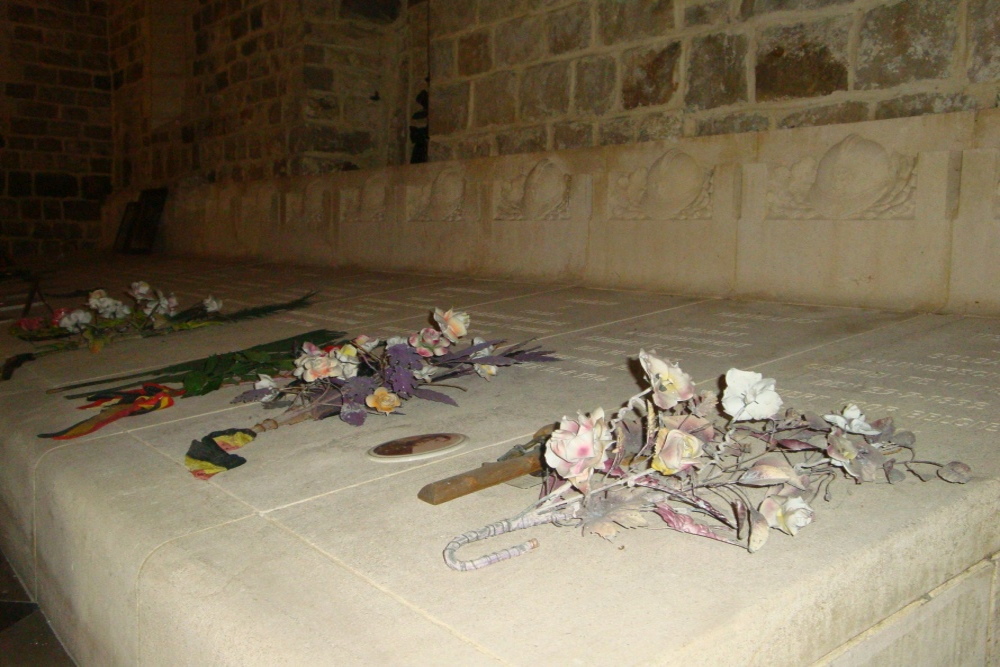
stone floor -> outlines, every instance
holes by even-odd
[[[696,298],[561,285],[158,258],[123,259],[62,269],[49,281],[49,293],[101,286],[117,292],[138,278],[177,292],[184,305],[212,293],[232,309],[318,291],[311,307],[247,323],[113,345],[96,355],[74,352],[33,361],[0,388],[0,545],[79,665],[167,664],[185,657],[242,664],[394,664],[433,661],[448,664],[810,664],[969,664],[995,664],[1000,458],[996,453],[1000,319]],[[422,485],[490,461],[562,415],[618,406],[640,388],[634,359],[641,347],[678,361],[700,386],[713,387],[730,366],[774,376],[785,403],[822,412],[856,401],[872,418],[891,413],[901,427],[916,430],[921,455],[971,464],[976,477],[964,487],[940,483],[854,486],[842,481],[831,503],[818,503],[817,520],[794,539],[776,534],[758,554],[665,531],[631,530],[612,543],[549,526],[530,531],[543,545],[531,554],[480,572],[460,575],[445,568],[440,552],[452,536],[519,512],[535,492],[504,484],[437,507],[415,499]],[[359,430],[335,420],[305,423],[263,435],[241,451],[248,463],[204,482],[189,476],[182,462],[190,441],[218,428],[251,425],[268,416],[259,405],[230,405],[233,392],[220,391],[147,416],[125,419],[81,439],[55,442],[34,436],[81,419],[75,404],[43,390],[234,349],[322,327],[385,337],[422,327],[432,307],[454,306],[472,314],[471,334],[516,341],[534,337],[561,357],[557,363],[505,369],[492,382],[461,380],[460,408],[425,402],[407,404],[404,417],[374,418]],[[371,446],[402,435],[455,430],[470,436],[463,448],[436,459],[387,465],[365,455]],[[30,349],[8,336],[0,344],[4,356]]]
[[[72,666],[73,662],[66,653],[50,627],[43,613],[30,599],[5,558],[0,553],[0,667],[59,667],[63,665]]]

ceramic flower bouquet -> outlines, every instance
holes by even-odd
[[[143,281],[137,281],[126,291],[130,304],[114,298],[104,289],[92,290],[84,307],[74,309],[62,308],[51,310],[50,317],[30,317],[17,320],[10,328],[10,334],[30,342],[47,344],[32,353],[17,355],[8,359],[3,367],[3,379],[9,379],[16,368],[40,356],[86,347],[94,353],[118,339],[143,336],[153,336],[256,317],[307,305],[311,293],[288,302],[244,309],[228,315],[221,314],[222,302],[210,296],[194,306],[179,311],[178,301],[172,293],[167,295]]]
[[[679,366],[642,350],[638,356],[651,388],[634,396],[610,419],[601,408],[573,419],[565,416],[547,442],[544,457],[550,469],[540,499],[516,516],[455,537],[443,551],[447,566],[460,571],[476,570],[525,553],[539,546],[536,539],[474,559],[461,560],[456,553],[464,545],[516,530],[546,523],[575,526],[610,540],[622,529],[657,525],[747,548],[752,553],[762,548],[774,528],[793,536],[813,520],[815,498],[831,499],[830,483],[845,475],[857,483],[901,483],[910,472],[924,482],[936,475],[948,482],[967,483],[970,467],[956,461],[944,465],[915,458],[913,433],[896,429],[890,416],[870,423],[855,404],[837,414],[819,415],[784,407],[773,380],[756,373],[730,368],[720,402],[713,391],[697,392],[690,378]]]
[[[405,337],[394,337],[383,341],[363,335],[333,344],[320,346],[308,341],[303,343],[294,358],[294,370],[275,377],[261,373],[252,388],[236,397],[233,402],[260,402],[286,408],[279,418],[265,420],[250,429],[228,429],[211,433],[191,445],[186,458],[189,469],[198,477],[204,478],[245,463],[244,458],[228,453],[254,439],[261,432],[310,419],[319,420],[334,416],[353,426],[362,426],[369,415],[401,414],[399,409],[407,399],[416,398],[457,406],[455,399],[438,389],[444,387],[458,388],[445,382],[472,373],[488,380],[497,374],[498,368],[526,362],[551,361],[552,357],[537,348],[526,348],[525,343],[499,348],[503,341],[489,341],[476,337],[464,347],[459,347],[460,340],[467,335],[470,319],[468,313],[435,309],[432,316],[436,327],[426,327]]]

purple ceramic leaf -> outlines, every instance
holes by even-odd
[[[357,427],[363,425],[367,416],[367,411],[363,406],[356,403],[345,403],[340,411],[340,419],[349,424]]]
[[[275,391],[269,388],[265,388],[261,389],[252,389],[244,392],[235,397],[231,402],[233,404],[258,402],[271,395]]]

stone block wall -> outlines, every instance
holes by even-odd
[[[17,0],[0,3],[0,144],[0,249],[9,256],[44,253],[53,256],[94,245],[100,235],[101,204],[111,190],[112,154],[110,81],[107,57],[107,3],[102,0]]]
[[[682,137],[822,125],[994,107],[1000,90],[1000,0],[431,0],[430,45],[431,85],[431,158],[441,160],[630,143]]]
[[[123,0],[115,4],[111,17],[112,66],[115,86],[115,137],[120,161],[115,183],[120,189],[137,189],[180,182],[252,181],[292,175],[325,173],[393,164],[404,152],[405,135],[399,127],[390,132],[390,120],[404,115],[395,109],[406,108],[396,76],[407,13],[401,1],[313,0],[286,3],[281,0],[189,0],[158,4],[149,0]],[[168,44],[178,52],[169,59],[161,53]]]

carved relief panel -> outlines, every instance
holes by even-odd
[[[655,160],[649,167],[630,172],[616,172],[612,174],[610,186],[611,216],[620,219],[651,220],[682,219],[710,219],[712,215],[712,192],[715,169],[703,167],[693,156],[672,148]]]
[[[341,196],[341,219],[365,222],[380,222],[385,219],[387,194],[389,189],[388,176],[387,172],[381,171],[372,176],[359,188],[349,188],[342,191]]]
[[[543,158],[528,171],[509,181],[502,181],[497,189],[497,198],[495,212],[495,220],[558,220],[568,218],[574,178],[560,161],[550,158]]]
[[[449,166],[437,174],[429,186],[408,186],[406,190],[406,205],[407,219],[411,221],[456,221],[469,219],[475,216],[475,204],[474,189],[467,181],[461,169]]]
[[[302,218],[298,226],[305,231],[312,233],[324,232],[329,225],[329,215],[331,196],[329,182],[312,182],[305,190],[301,212]]]
[[[788,166],[779,166],[771,170],[768,188],[768,217],[774,219],[908,219],[915,216],[914,194],[917,175],[915,158],[888,151],[878,142],[851,134],[832,147],[818,160],[808,157]]]

